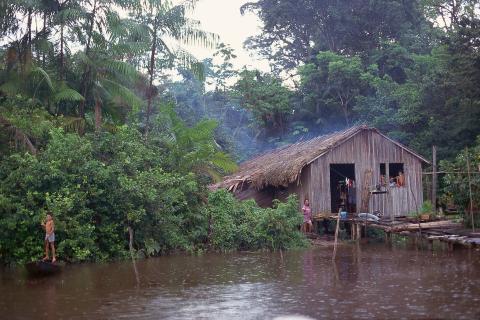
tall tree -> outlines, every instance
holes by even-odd
[[[480,8],[480,3],[476,0],[422,0],[420,2],[424,9],[426,17],[430,19],[435,24],[442,29],[446,31],[453,31],[463,18],[473,19],[477,13],[476,13]]]
[[[277,135],[283,135],[286,129],[287,121],[289,115],[292,111],[290,104],[291,93],[289,89],[284,87],[281,80],[269,74],[263,74],[257,70],[245,70],[240,73],[240,78],[233,87],[235,95],[240,98],[240,105],[251,111],[260,127],[265,129],[266,136]]]
[[[369,68],[364,67],[359,57],[347,57],[331,52],[320,52],[314,61],[301,67],[299,71],[301,78],[301,89],[306,98],[306,107],[313,104],[315,118],[317,118],[317,124],[322,117],[325,121],[332,117],[334,118],[339,109],[342,114],[346,126],[352,125],[352,111],[359,96],[368,94],[371,83],[375,77],[376,65]]]
[[[407,45],[412,39],[411,35],[418,35],[425,21],[416,1],[412,0],[403,1],[399,0],[324,0],[320,1],[306,0],[262,0],[252,3],[248,3],[241,7],[243,11],[250,10],[258,14],[263,23],[262,32],[259,36],[253,37],[247,43],[249,47],[260,52],[264,56],[271,60],[279,68],[293,69],[301,63],[311,61],[319,51],[329,51],[346,54],[366,54],[380,47],[385,43],[398,42]]]

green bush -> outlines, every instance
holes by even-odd
[[[471,191],[473,206],[473,210],[477,212],[480,204],[480,176],[478,173],[480,166],[480,136],[478,136],[476,145],[469,149],[459,153],[453,161],[440,161],[440,170],[448,172],[443,176],[443,191],[445,195],[448,195],[464,214],[464,222],[466,227],[471,227],[470,204],[470,191],[468,174],[466,173],[467,169],[467,156],[469,161],[471,171],[473,172],[470,177]],[[476,226],[480,225],[480,217],[478,211],[474,217]]]
[[[214,127],[200,129],[206,132],[203,138],[190,128],[195,139],[189,139],[187,134],[177,135],[177,141],[153,140],[147,144],[138,130],[122,125],[113,133],[88,134],[83,137],[73,133],[65,133],[60,129],[51,129],[49,139],[44,148],[36,155],[25,153],[14,153],[0,160],[0,259],[2,263],[21,263],[42,257],[44,232],[40,225],[48,210],[53,211],[56,228],[57,252],[61,259],[76,262],[121,259],[129,256],[128,226],[134,230],[134,248],[139,256],[149,256],[177,250],[196,252],[211,248],[224,251],[237,249],[288,248],[303,245],[303,236],[296,230],[301,221],[296,199],[292,197],[285,203],[276,203],[275,209],[261,209],[252,201],[238,202],[226,191],[211,192],[206,206],[206,166],[216,160],[225,163],[228,159],[222,156],[209,160],[211,147],[199,145],[212,138],[206,133]]]
[[[115,134],[88,135],[81,137],[76,134],[65,134],[59,129],[52,130],[50,139],[44,150],[36,156],[16,153],[4,159],[0,164],[0,225],[0,259],[3,263],[22,262],[42,256],[43,232],[40,223],[49,209],[54,213],[58,243],[58,254],[64,259],[74,261],[86,261],[122,258],[127,255],[128,245],[127,225],[135,230],[135,248],[151,254],[174,249],[186,249],[201,240],[202,221],[195,212],[200,211],[200,200],[202,192],[193,173],[185,172],[165,171],[173,166],[162,156],[169,150],[154,144],[146,145],[137,130],[121,126]]]
[[[421,214],[430,214],[434,212],[434,208],[432,202],[429,200],[427,200],[423,202],[421,209]]]
[[[298,228],[302,222],[302,217],[299,212],[297,198],[293,195],[289,197],[286,203],[276,202],[273,208],[261,208],[257,206],[253,200],[243,201],[236,200],[230,193],[225,190],[220,190],[210,194],[208,204],[204,209],[204,214],[208,217],[210,224],[209,244],[215,249],[224,251],[237,249],[244,250],[252,250],[266,248],[273,250],[280,249],[286,249],[304,246],[306,245],[306,241],[303,235]]]

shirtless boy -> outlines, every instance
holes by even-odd
[[[52,262],[53,264],[56,260],[55,253],[55,248],[54,243],[55,239],[54,228],[54,222],[52,217],[51,212],[49,212],[46,217],[46,222],[42,222],[42,227],[44,227],[46,233],[45,238],[45,256],[43,260],[49,260],[49,246],[50,246],[52,254]]]

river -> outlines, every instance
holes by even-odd
[[[289,315],[301,315],[316,319],[378,318],[383,319],[480,319],[480,252],[461,250],[450,252],[441,251],[411,250],[378,244],[352,245],[343,245],[339,250],[336,265],[331,262],[332,247],[321,247],[281,253],[256,252],[252,253],[208,254],[197,256],[176,255],[144,260],[136,262],[137,277],[131,262],[119,262],[103,264],[68,265],[60,275],[42,279],[28,279],[21,270],[1,271],[0,284],[1,293],[0,310],[3,319],[269,319]]]

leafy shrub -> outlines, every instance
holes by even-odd
[[[204,174],[216,167],[228,167],[228,157],[218,153],[212,158],[211,136],[209,132],[215,128],[210,124],[198,127],[198,132],[192,129],[186,130],[177,124],[176,128],[184,133],[176,135],[177,140],[152,139],[150,143],[145,142],[140,132],[134,128],[125,126],[118,127],[114,133],[89,134],[82,136],[54,128],[50,130],[50,137],[43,150],[36,155],[25,153],[14,153],[4,158],[0,163],[0,257],[1,263],[20,263],[42,257],[44,232],[39,224],[50,209],[53,213],[56,227],[57,251],[60,258],[75,262],[121,259],[129,256],[129,226],[134,232],[134,248],[140,256],[151,256],[175,250],[194,252],[203,251],[209,246],[216,250],[254,249],[267,248],[274,249],[295,247],[303,244],[303,236],[296,230],[301,221],[296,198],[292,197],[285,203],[276,203],[275,209],[261,209],[252,201],[238,202],[226,190],[210,193],[208,205],[204,205],[207,195],[205,185],[208,180]]]
[[[299,212],[297,199],[295,195],[291,195],[288,199],[286,203],[276,202],[273,208],[261,208],[257,206],[253,200],[241,201],[236,200],[233,195],[225,190],[220,190],[210,194],[208,204],[204,209],[205,214],[208,218],[210,222],[210,245],[215,249],[224,251],[236,249],[249,250],[267,248],[272,250],[281,249],[285,249],[304,246],[306,242],[303,234],[299,232],[299,226],[302,222],[302,217]]]
[[[454,202],[464,214],[464,222],[466,227],[471,227],[471,219],[469,211],[470,205],[470,195],[468,175],[465,173],[467,170],[467,154],[469,159],[471,171],[474,172],[471,176],[471,182],[473,206],[473,210],[477,212],[474,217],[476,226],[480,225],[480,215],[478,214],[478,209],[480,206],[480,176],[478,173],[480,166],[480,136],[478,136],[476,146],[467,150],[465,150],[458,154],[453,161],[440,161],[440,170],[448,172],[443,178],[444,193],[451,196]]]
[[[201,240],[202,232],[198,232],[203,226],[195,212],[200,210],[201,191],[194,174],[187,171],[180,172],[163,169],[173,167],[163,156],[169,150],[154,144],[146,146],[139,131],[121,126],[115,134],[106,133],[81,137],[75,134],[66,134],[60,129],[52,129],[50,139],[44,150],[36,156],[17,153],[5,158],[0,164],[0,224],[5,227],[0,228],[0,260],[5,263],[27,261],[42,256],[43,232],[40,223],[49,209],[54,213],[58,243],[58,254],[64,259],[75,261],[105,260],[125,257],[128,252],[128,240],[127,227],[131,226],[135,230],[134,245],[138,250],[146,249],[149,254],[180,248],[185,249]]]

